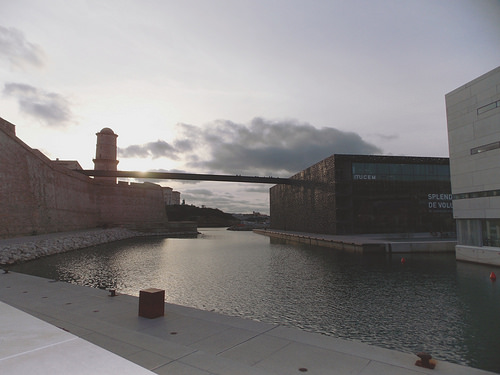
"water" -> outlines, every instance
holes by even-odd
[[[328,249],[278,241],[250,232],[233,232],[222,229],[204,229],[198,239],[133,239],[52,256],[15,266],[12,270],[87,286],[116,289],[120,293],[138,295],[140,289],[152,287],[165,289],[168,302],[271,323],[278,323],[310,331],[412,353],[427,351],[436,358],[500,373],[500,283],[488,280],[493,267],[456,262],[453,254],[408,255],[403,265],[399,255],[365,255],[342,253]]]

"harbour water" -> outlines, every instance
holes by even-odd
[[[77,284],[116,290],[120,293],[138,295],[141,289],[152,287],[164,289],[169,302],[251,319],[297,327],[305,330],[412,353],[427,351],[436,358],[500,373],[500,285],[489,279],[490,271],[499,271],[488,266],[457,262],[453,254],[405,254],[406,262],[402,263],[400,255],[362,255],[338,252],[330,249],[282,242],[249,232],[233,232],[222,229],[200,229],[201,235],[195,239],[141,238],[121,241],[43,258],[12,267],[12,271],[21,272]]]

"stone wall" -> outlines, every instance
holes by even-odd
[[[15,126],[0,118],[0,238],[6,238],[25,235],[69,231],[99,227],[123,226],[131,228],[154,226],[167,226],[167,219],[163,201],[163,194],[160,186],[153,184],[118,184],[106,182],[99,182],[52,162],[38,150],[32,149],[15,136]]]
[[[98,226],[104,226],[106,227],[119,225],[139,229],[146,229],[150,227],[159,227],[164,226],[167,221],[163,193],[160,185],[149,183],[137,184],[98,182],[96,181],[94,185],[96,193],[96,205],[98,209]]]

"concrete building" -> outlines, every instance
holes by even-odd
[[[171,205],[172,199],[172,193],[173,189],[170,187],[162,187],[164,198],[164,202],[166,206]]]
[[[165,205],[180,205],[180,192],[176,191],[175,191],[170,187],[162,187],[164,196],[164,199]]]
[[[180,205],[181,203],[181,193],[177,191],[172,191],[171,201],[171,205]]]
[[[382,156],[367,155],[332,155],[290,178],[304,181],[304,185],[275,185],[270,190],[271,229],[338,235],[386,233],[431,233],[435,236],[446,235],[454,235],[455,227],[452,215],[451,192],[449,170],[449,162],[446,158]]]
[[[446,103],[450,160],[451,181],[453,196],[453,210],[457,225],[457,240],[456,253],[457,259],[485,263],[500,265],[500,67],[499,67],[448,93],[445,97]]]

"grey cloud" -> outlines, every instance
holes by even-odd
[[[120,148],[118,148],[118,152],[119,156],[127,158],[135,157],[142,158],[146,158],[150,156],[148,150],[145,145],[142,146],[138,145],[132,145],[125,148],[126,149]]]
[[[20,30],[13,28],[7,28],[0,25],[0,58],[5,59],[10,62],[11,65],[16,68],[23,68],[27,65],[38,67],[43,67],[45,58],[43,50],[35,44],[31,43],[26,40],[24,35]]]
[[[18,83],[5,83],[3,91],[4,95],[17,99],[21,112],[34,118],[51,127],[64,126],[72,121],[72,114],[69,100],[60,94],[48,92],[38,88],[29,85]]]
[[[187,124],[176,124],[182,136],[170,144],[162,140],[141,145],[131,145],[118,151],[121,157],[155,158],[166,157],[176,160],[182,160],[188,168],[190,173],[213,173],[282,176],[296,173],[335,153],[372,154],[381,153],[381,149],[365,141],[356,133],[343,131],[333,128],[316,128],[309,124],[291,120],[272,121],[256,117],[248,124],[240,124],[226,120],[218,120],[203,126],[195,126]]]
[[[140,145],[131,145],[125,148],[119,148],[118,150],[119,156],[126,158],[146,158],[150,157],[154,159],[164,157],[169,158],[173,160],[179,160],[178,154],[179,151],[173,146],[163,140],[159,140],[155,142],[150,142],[146,144]]]
[[[176,149],[182,152],[189,151],[190,151],[193,149],[193,145],[191,141],[187,140],[176,140],[174,144]]]
[[[264,186],[260,187],[255,187],[242,189],[246,192],[264,193],[268,193],[270,187],[268,186]]]
[[[206,189],[188,189],[183,192],[187,194],[197,195],[208,196],[212,196],[214,195],[213,191]]]
[[[195,168],[206,170],[220,171],[224,173],[235,174],[255,171],[267,175],[274,173],[286,173],[293,174],[335,153],[369,154],[382,153],[380,148],[364,141],[358,134],[351,132],[346,132],[333,128],[324,128],[318,129],[309,124],[291,120],[272,121],[260,118],[254,118],[249,125],[239,124],[225,120],[219,120],[204,127],[199,127],[194,132],[192,124],[185,128],[186,136],[190,135],[199,145],[203,145],[209,149],[211,157],[207,160],[192,160],[188,165]],[[180,124],[181,129],[186,125]]]

